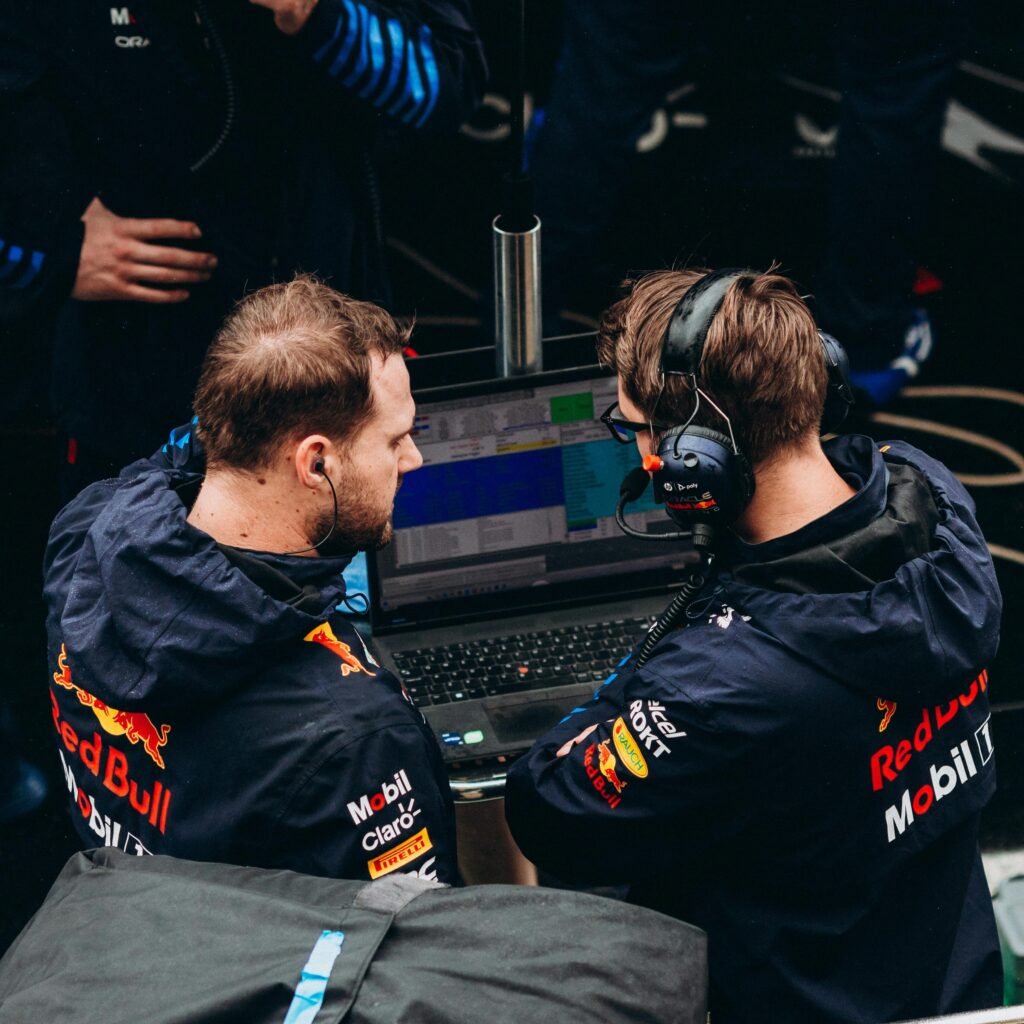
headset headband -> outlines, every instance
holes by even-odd
[[[676,306],[665,333],[660,367],[663,374],[687,375],[696,378],[707,333],[729,289],[736,280],[756,277],[758,272],[740,268],[725,268],[706,274],[687,290]]]

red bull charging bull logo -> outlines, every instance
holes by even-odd
[[[615,771],[616,760],[608,748],[607,741],[599,745],[591,743],[584,753],[583,766],[593,788],[613,810],[622,802],[619,794],[624,786]]]
[[[337,639],[329,623],[323,623],[312,630],[304,637],[305,641],[321,644],[341,659],[340,671],[343,677],[347,676],[351,673],[359,672],[374,676],[352,652],[350,645]]]
[[[609,748],[609,741],[602,741],[597,747],[598,759],[598,767],[601,774],[613,787],[616,793],[621,793],[626,784],[619,777],[617,771],[617,759]]]
[[[74,692],[81,703],[93,711],[102,729],[110,735],[123,736],[134,745],[141,744],[148,756],[163,770],[166,766],[159,748],[166,747],[171,729],[170,724],[164,724],[158,729],[147,714],[117,710],[74,683],[67,660],[66,646],[62,643],[58,663],[59,671],[52,674],[54,682],[63,688]]]
[[[897,703],[881,698],[877,698],[876,703],[877,709],[883,712],[883,717],[878,728],[879,733],[884,732],[887,728],[891,720],[897,709]]]

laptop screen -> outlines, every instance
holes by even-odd
[[[424,459],[422,468],[406,476],[396,499],[393,543],[375,555],[374,625],[403,627],[667,590],[695,558],[689,545],[677,542],[651,543],[624,536],[614,519],[621,478],[640,461],[635,446],[615,443],[597,417],[617,399],[615,377],[597,367],[425,392],[418,394],[415,439]],[[639,530],[662,531],[675,529],[649,491],[629,508],[628,522]]]

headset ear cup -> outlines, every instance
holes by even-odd
[[[836,338],[826,332],[819,330],[818,335],[822,345],[825,363],[828,375],[828,381],[820,428],[820,433],[825,434],[837,431],[845,420],[855,401],[853,391],[849,381],[849,360],[844,348]]]
[[[664,503],[669,516],[683,528],[692,528],[695,523],[704,522],[727,526],[738,518],[754,493],[754,478],[746,458],[733,450],[732,440],[726,435],[707,427],[691,425],[672,429],[660,440],[658,452],[664,466],[653,475],[656,499]]]

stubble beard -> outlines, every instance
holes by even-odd
[[[393,538],[393,504],[386,510],[370,506],[363,498],[345,508],[339,507],[333,532],[331,528],[334,515],[334,506],[312,518],[309,530],[312,545],[320,538],[327,538],[316,546],[321,556],[335,556],[360,551],[375,551],[387,546]]]

